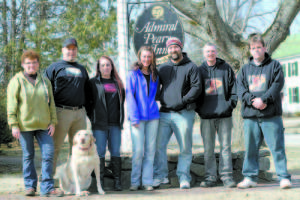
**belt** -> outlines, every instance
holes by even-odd
[[[69,106],[60,105],[56,105],[56,107],[58,107],[69,110],[78,110],[83,108],[84,106],[83,105],[75,107]]]

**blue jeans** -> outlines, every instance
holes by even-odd
[[[215,147],[215,137],[217,132],[220,145],[219,173],[223,182],[226,178],[232,178],[232,166],[231,143],[232,118],[232,116],[227,118],[205,119],[201,119],[201,135],[203,140],[204,148],[204,153],[205,169],[206,179],[212,181],[217,181],[217,171],[216,160],[214,151]]]
[[[20,137],[20,142],[23,152],[23,173],[25,188],[26,189],[32,188],[36,190],[37,186],[37,175],[34,163],[35,150],[34,147],[34,138],[35,136],[40,147],[42,158],[42,170],[41,168],[42,179],[40,185],[40,193],[45,194],[49,192],[54,189],[54,183],[52,175],[53,165],[54,150],[54,146],[52,137],[48,134],[48,130],[37,130],[31,131],[21,132]]]
[[[167,148],[170,138],[174,132],[176,138],[179,145],[180,151],[178,159],[177,170],[177,175],[180,182],[185,180],[191,182],[190,167],[192,160],[192,136],[194,120],[195,112],[192,110],[182,110],[178,112],[171,112],[167,113],[161,112],[160,117],[158,132],[156,143],[156,151],[154,163],[154,179],[161,179],[168,177],[168,167]]]
[[[290,179],[291,177],[287,171],[287,161],[285,151],[284,135],[284,131],[283,124],[281,116],[277,116],[269,118],[244,119],[245,151],[245,155],[242,172],[244,176],[249,178],[257,183],[257,179],[259,172],[259,161],[258,163],[259,155],[259,148],[264,138],[266,143],[270,149],[273,157],[277,175],[279,179]]]
[[[96,139],[97,151],[100,158],[105,158],[107,142],[108,144],[108,149],[110,153],[111,157],[120,157],[121,136],[121,130],[119,126],[110,126],[109,125],[108,130],[93,130],[93,135],[95,138]]]
[[[159,120],[158,120],[140,121],[139,123],[139,127],[135,127],[131,125],[132,152],[132,161],[131,184],[133,186],[140,186],[142,181],[142,185],[153,185],[153,165],[155,153],[156,139]]]

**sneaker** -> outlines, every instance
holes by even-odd
[[[150,185],[145,185],[143,186],[144,190],[149,191],[153,191],[153,187]]]
[[[205,180],[201,182],[200,187],[208,188],[209,187],[214,187],[218,184],[217,183],[216,181]]]
[[[164,179],[163,177],[163,181],[162,179],[161,184],[168,184],[169,183],[169,179],[165,177]]]
[[[184,180],[180,182],[180,189],[190,189],[190,183],[188,181]]]
[[[291,181],[288,179],[282,179],[280,182],[280,188],[283,189],[288,189],[292,187]]]
[[[154,179],[153,181],[153,185],[154,189],[155,187],[159,187],[161,183],[162,184],[168,184],[169,183],[169,179],[165,177],[166,178],[160,179]]]
[[[133,185],[131,185],[129,189],[131,191],[137,191],[139,188],[139,186]]]
[[[35,196],[35,189],[33,188],[28,188],[30,189],[26,189],[25,194],[25,196]]]
[[[254,187],[258,186],[257,185],[257,183],[248,178],[244,178],[244,180],[237,185],[238,188],[243,189]]]
[[[223,182],[224,187],[228,188],[232,188],[236,187],[236,183],[235,182],[232,178],[227,178],[229,179],[225,179]]]
[[[64,192],[60,190],[56,189],[53,189],[55,190],[51,190],[50,192],[44,194],[40,194],[41,197],[63,197],[64,196]]]

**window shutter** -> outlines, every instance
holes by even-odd
[[[282,68],[284,76],[285,78],[286,76],[286,64],[282,64]]]
[[[296,87],[295,93],[297,94],[295,94],[296,98],[296,103],[299,103],[299,87]]]
[[[292,76],[291,75],[291,65],[292,64],[288,63],[288,77]]]
[[[289,102],[291,105],[292,101],[292,88],[289,88]]]
[[[296,61],[295,64],[295,76],[298,76],[298,61]]]

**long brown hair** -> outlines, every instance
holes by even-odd
[[[155,82],[156,82],[158,74],[158,72],[156,66],[156,56],[154,51],[152,47],[150,46],[143,46],[139,49],[138,54],[138,61],[134,66],[134,70],[141,69],[142,69],[143,66],[141,62],[141,59],[140,59],[142,51],[147,51],[151,53],[152,53],[152,61],[148,69],[150,72],[152,76],[152,81]]]
[[[103,58],[109,60],[109,63],[110,61],[112,67],[111,74],[110,74],[112,78],[114,78],[117,82],[119,90],[120,95],[121,97],[120,102],[123,98],[122,91],[124,88],[124,86],[121,79],[120,80],[120,76],[119,76],[113,61],[112,60],[109,56],[104,55],[102,56],[97,60],[96,71],[96,77],[101,77],[100,64],[100,60]]]

